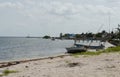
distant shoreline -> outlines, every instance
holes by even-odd
[[[0,36],[0,38],[28,38],[27,36]],[[34,37],[36,36],[33,36],[29,37],[30,38],[43,38],[41,37],[36,37],[38,36]]]

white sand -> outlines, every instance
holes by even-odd
[[[9,76],[3,76],[6,77],[120,77],[120,53],[111,53],[107,54],[103,54],[95,56],[81,56],[77,57],[71,56],[66,56],[62,58],[58,57],[59,58],[49,59],[35,61],[31,61],[26,63],[22,63],[17,65],[12,66],[3,68],[0,68],[0,70],[4,70],[6,69],[19,71],[18,73],[14,73],[7,75]],[[73,67],[70,67],[69,64],[71,63],[79,63],[79,64]]]

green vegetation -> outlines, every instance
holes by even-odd
[[[47,35],[42,38],[46,39],[50,39],[51,37]]]
[[[120,52],[120,46],[116,46],[118,47],[114,47],[106,49],[105,52]]]
[[[4,70],[2,73],[4,74],[0,74],[0,76],[6,76],[11,73],[17,73],[19,71],[9,70]]]
[[[77,39],[81,38],[81,35],[80,34],[76,34],[75,37]]]
[[[87,52],[75,53],[71,55],[74,56],[76,58],[80,55],[101,55],[99,54],[103,53],[103,51],[93,52],[87,51]]]
[[[4,76],[1,74],[0,74],[0,77]]]
[[[97,33],[88,32],[86,33],[80,33],[76,34],[66,33],[64,34],[60,33],[60,38],[63,39],[67,39],[80,40],[100,40],[104,42],[105,41],[107,41],[114,45],[119,46],[120,46],[120,27],[119,23],[117,28],[113,28],[117,30],[115,31],[110,31],[108,32],[105,30],[100,31],[100,30],[102,27],[103,26],[100,27]]]
[[[90,56],[96,55],[100,55],[102,53],[109,53],[116,52],[120,52],[120,46],[116,46],[118,47],[107,48],[107,49],[95,52],[88,51],[86,52],[77,53],[71,54],[72,56],[77,57],[80,55],[92,55]]]

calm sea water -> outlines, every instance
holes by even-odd
[[[66,51],[65,47],[69,47],[69,46],[73,45],[73,41],[67,40],[57,40],[53,41],[49,39],[33,38],[12,38],[4,37],[0,37],[0,61],[5,61],[18,60],[32,58],[43,57],[55,55],[63,53],[67,52]]]

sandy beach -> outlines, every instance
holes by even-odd
[[[120,53],[103,53],[105,54],[91,56],[87,56],[83,55],[77,56],[78,57],[67,55],[66,57],[65,55],[61,57],[60,56],[52,58],[48,58],[39,60],[35,60],[24,62],[14,65],[8,67],[0,68],[0,71],[5,70],[12,70],[19,71],[16,73],[12,73],[6,76],[2,76],[5,77],[120,77]]]

